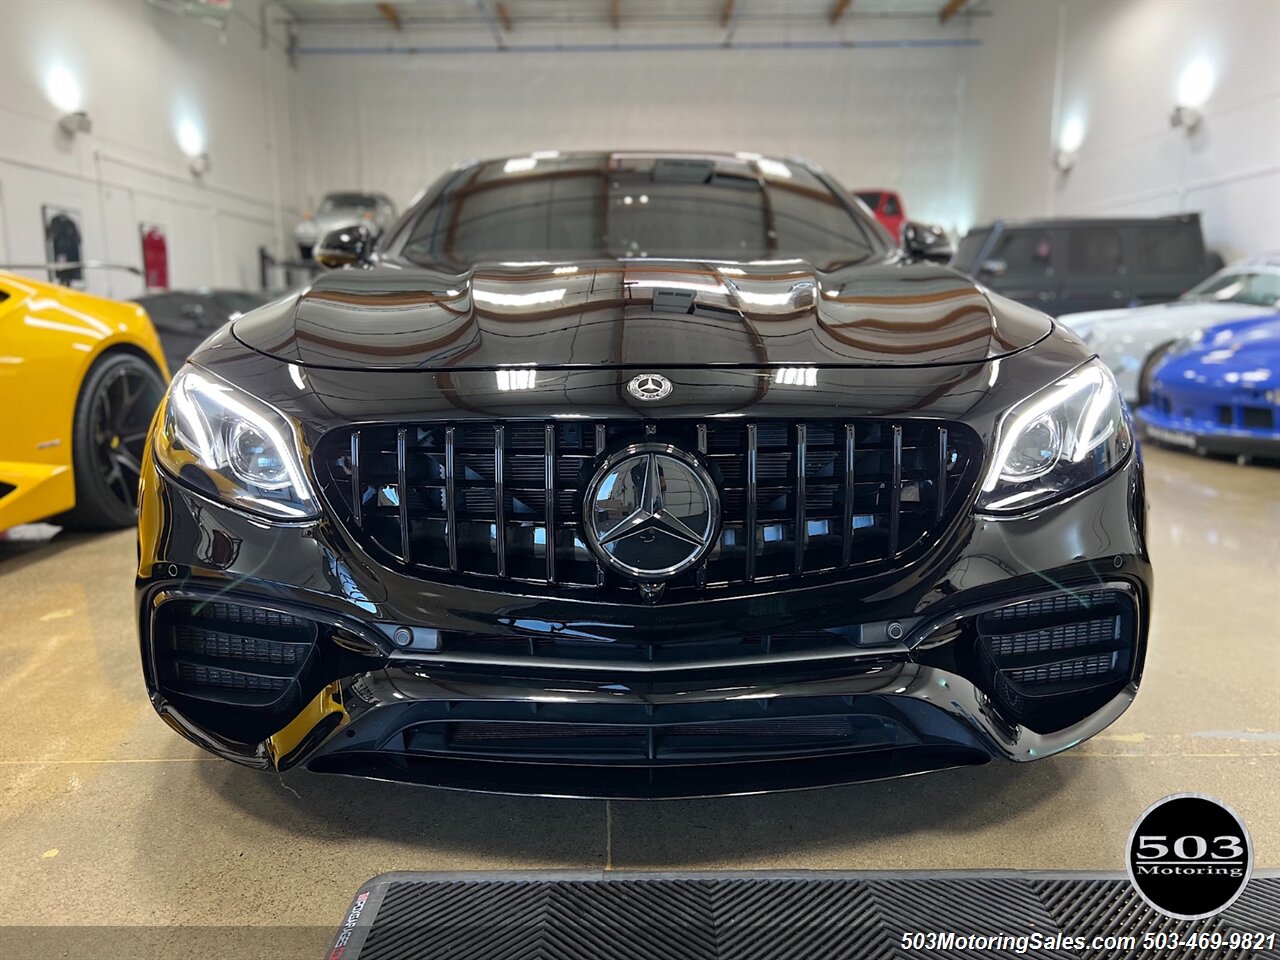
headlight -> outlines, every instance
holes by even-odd
[[[156,435],[155,458],[178,478],[207,495],[234,506],[277,519],[297,520],[316,516],[315,499],[301,466],[294,426],[283,414],[201,369],[189,365],[182,368],[174,378],[166,398],[161,426]]]
[[[1117,468],[1132,447],[1132,435],[1113,376],[1097,359],[1087,362],[1047,388],[1018,404],[1004,415],[996,435],[995,453],[983,483],[977,506],[980,511],[991,514],[1007,514],[1022,511],[1083,488]]]
[[[309,220],[305,220],[298,223],[295,229],[295,236],[299,238],[310,239],[316,239],[319,235],[319,226],[313,221]]]

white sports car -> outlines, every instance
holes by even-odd
[[[1147,403],[1152,373],[1173,343],[1210,325],[1267,314],[1280,305],[1280,254],[1238,262],[1214,274],[1173,302],[1126,309],[1105,310],[1063,315],[1057,319],[1083,339],[1112,371],[1126,399],[1132,406]]]

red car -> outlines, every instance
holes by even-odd
[[[856,192],[857,197],[869,208],[879,222],[890,234],[896,243],[899,238],[900,229],[906,218],[901,198],[896,192],[887,190],[862,190]]]

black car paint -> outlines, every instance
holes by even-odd
[[[149,457],[144,472],[138,598],[144,667],[154,704],[181,733],[221,755],[260,767],[307,761],[315,768],[449,786],[522,792],[659,796],[795,787],[895,775],[1001,756],[1036,757],[1035,734],[995,715],[982,692],[972,657],[933,631],[960,612],[1041,591],[1119,581],[1135,595],[1139,623],[1127,691],[1107,706],[1103,725],[1125,707],[1142,675],[1152,576],[1145,541],[1142,467],[1135,451],[1118,469],[1086,490],[1017,518],[987,519],[967,507],[925,556],[886,575],[830,582],[760,585],[696,602],[616,603],[446,573],[428,580],[390,568],[371,557],[327,509],[317,521],[274,525],[232,510],[175,481]],[[266,306],[211,337],[192,361],[297,419],[305,455],[330,430],[361,423],[579,417],[636,424],[675,417],[817,418],[904,417],[964,422],[988,449],[1003,412],[1089,358],[1082,343],[1035,311],[990,293],[947,268],[906,262],[887,250],[863,264],[819,270],[807,264],[599,261],[524,266],[485,264],[462,273],[422,268],[392,255],[375,266],[329,274],[298,296]],[[749,780],[707,778],[692,767],[685,781],[606,784],[588,770],[554,788],[547,773],[513,765],[510,785],[440,761],[438,774],[389,765],[376,752],[411,714],[454,702],[462,713],[496,717],[553,689],[573,688],[572,705],[540,708],[569,722],[606,722],[611,697],[650,703],[737,687],[810,696],[859,693],[892,702],[900,689],[930,701],[927,689],[956,687],[950,715],[969,718],[937,756],[890,757],[862,768],[808,759]],[[168,700],[158,681],[150,635],[158,603],[183,594],[230,597],[296,611],[343,627],[366,646],[364,665],[339,679],[352,721],[344,738],[317,727],[283,763],[253,739],[232,739]],[[510,670],[504,675],[397,649],[390,636],[400,624],[518,636],[528,629],[587,632],[597,637],[732,636],[742,631],[871,622],[904,623],[902,643],[832,661],[618,673]],[[637,370],[664,374],[675,386],[668,400],[642,404],[624,389]],[[501,390],[494,372],[513,362],[538,366],[536,391]],[[776,381],[778,367],[816,366],[816,386],[790,390]],[[484,295],[533,293],[565,289],[559,309]],[[668,295],[697,285],[692,298]]]

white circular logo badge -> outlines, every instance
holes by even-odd
[[[672,393],[673,387],[672,381],[659,374],[646,373],[635,377],[628,383],[628,391],[635,398],[642,401],[655,401],[663,399]]]
[[[1147,808],[1130,833],[1126,860],[1130,880],[1145,902],[1163,915],[1183,920],[1200,920],[1224,911],[1241,895],[1252,874],[1253,856],[1251,837],[1242,819],[1224,803],[1203,795],[1187,793],[1167,797]]]

